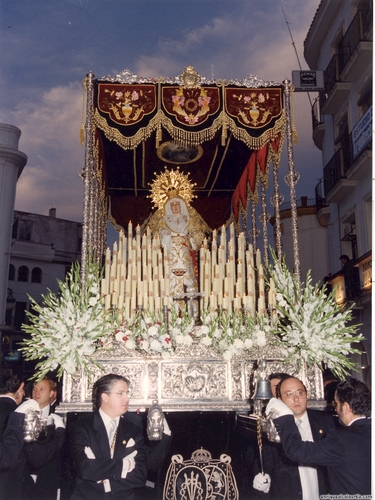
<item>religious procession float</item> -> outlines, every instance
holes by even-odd
[[[348,356],[356,350],[351,345],[362,338],[350,323],[351,311],[340,309],[324,287],[312,286],[310,275],[300,280],[295,186],[298,179],[293,159],[292,87],[287,79],[284,83],[266,82],[253,75],[239,81],[210,80],[202,77],[190,66],[180,76],[173,78],[144,79],[126,70],[117,76],[97,79],[90,73],[84,81],[86,93],[85,123],[83,128],[86,157],[82,176],[85,187],[83,222],[82,263],[74,266],[61,286],[59,294],[48,293],[42,306],[33,301],[34,310],[24,328],[30,334],[22,349],[27,359],[38,360],[37,378],[55,369],[63,382],[62,399],[58,409],[60,413],[90,411],[92,407],[92,383],[103,374],[113,372],[126,376],[131,382],[131,409],[146,410],[155,400],[166,411],[227,411],[249,414],[255,381],[272,372],[285,372],[299,376],[309,388],[309,406],[323,407],[322,369],[327,368],[340,377],[354,368]],[[278,170],[284,135],[287,143],[289,171],[286,179],[290,192],[294,261],[293,273],[283,262],[280,222],[281,194],[279,188]],[[112,248],[105,248],[108,211],[119,237]],[[268,240],[269,218],[268,201],[274,206],[275,249],[270,248]]]

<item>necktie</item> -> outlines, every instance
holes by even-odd
[[[302,440],[306,440],[304,438],[304,431],[302,425],[302,419],[298,419],[295,421],[297,426],[302,439]]]
[[[114,445],[115,445],[116,433],[116,429],[117,425],[116,424],[116,420],[112,420],[110,421],[109,434],[109,445],[111,450],[111,454],[113,455]]]

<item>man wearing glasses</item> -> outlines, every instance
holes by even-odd
[[[304,464],[319,464],[327,467],[329,482],[329,493],[326,497],[347,495],[353,498],[371,498],[371,394],[367,386],[362,382],[353,378],[338,383],[334,399],[334,403],[341,425],[329,431],[323,439],[315,443],[303,443],[296,426],[289,406],[274,398],[270,400],[266,411],[271,414],[281,438],[282,445],[287,456]]]
[[[268,443],[264,450],[264,470],[269,476],[258,474],[254,479],[253,487],[265,493],[269,491],[271,500],[318,500],[327,490],[327,479],[325,470],[321,467],[316,467],[312,465],[307,467],[287,457],[280,444]],[[297,377],[287,376],[282,379],[276,387],[276,397],[284,403],[284,405],[297,423],[300,437],[304,441],[317,441],[323,438],[329,430],[335,426],[332,416],[316,410],[307,409],[307,394],[306,387]]]
[[[96,411],[87,417],[79,419],[73,423],[70,432],[70,443],[76,474],[75,487],[71,500],[85,499],[96,500],[109,499],[134,500],[135,490],[144,486],[147,472],[146,463],[146,451],[141,428],[125,419],[123,415],[127,412],[129,401],[129,382],[125,377],[115,374],[110,374],[102,377],[94,384],[93,392]]]

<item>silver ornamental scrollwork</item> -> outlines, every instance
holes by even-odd
[[[131,84],[162,83],[180,85],[184,85],[184,82],[180,76],[172,77],[164,77],[153,79],[139,76],[126,68],[114,76],[110,75],[104,76],[97,80],[114,83]],[[197,83],[199,85],[215,85],[220,86],[224,85],[237,86],[252,88],[267,87],[280,86],[280,82],[270,81],[266,81],[254,74],[250,74],[242,79],[227,80],[210,78],[199,76]]]
[[[223,369],[223,364],[200,361],[201,362],[183,363],[168,365],[163,365],[162,372],[163,387],[162,388],[162,399],[180,399],[182,398],[191,399],[209,398],[210,399],[224,399],[228,397],[227,383],[227,369]]]
[[[139,409],[143,412],[157,396],[160,405],[168,411],[183,411],[187,408],[202,411],[212,411],[213,409],[246,411],[250,409],[249,401],[251,392],[250,382],[254,377],[254,366],[256,361],[262,358],[267,359],[267,375],[273,372],[284,372],[297,376],[303,380],[307,387],[310,407],[320,408],[324,405],[322,376],[319,368],[308,368],[304,366],[299,374],[297,366],[285,363],[279,346],[269,345],[253,347],[247,355],[235,356],[228,362],[210,348],[195,342],[190,346],[180,346],[171,358],[164,358],[159,355],[146,355],[138,351],[130,351],[121,343],[111,339],[95,353],[94,358],[98,365],[93,365],[89,378],[86,373],[78,372],[73,375],[64,373],[62,399],[58,412],[75,411],[90,411],[92,407],[92,385],[99,378],[108,373],[117,373],[128,378],[131,384],[130,410]]]
[[[243,398],[241,383],[242,375],[242,363],[240,362],[233,362],[231,366],[232,376],[232,399],[235,400],[242,400]]]
[[[148,399],[152,399],[157,397],[158,391],[158,383],[159,365],[155,362],[153,362],[148,365]]]

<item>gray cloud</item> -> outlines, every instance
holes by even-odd
[[[287,27],[279,4],[273,0],[184,0],[126,0],[72,0],[55,3],[45,0],[36,3],[20,0],[4,9],[3,22],[13,28],[1,28],[8,50],[2,50],[3,71],[0,77],[0,83],[5,90],[0,98],[0,120],[18,126],[22,131],[20,150],[28,155],[29,160],[18,183],[16,209],[46,214],[51,206],[56,206],[58,217],[81,220],[83,184],[79,176],[84,160],[84,148],[78,144],[82,110],[82,79],[90,69],[99,77],[120,72],[125,67],[142,76],[177,76],[187,64],[192,65],[204,76],[219,78],[242,78],[252,73],[265,80],[281,81],[291,77],[291,69],[298,69],[298,64]],[[306,94],[295,96],[296,119],[299,142],[295,149],[296,168],[301,174],[301,180],[297,188],[298,195],[313,196],[313,189],[321,172],[320,152],[312,145],[310,107]],[[320,0],[284,0],[283,4],[302,63],[303,42]],[[287,168],[284,161],[281,172]]]

